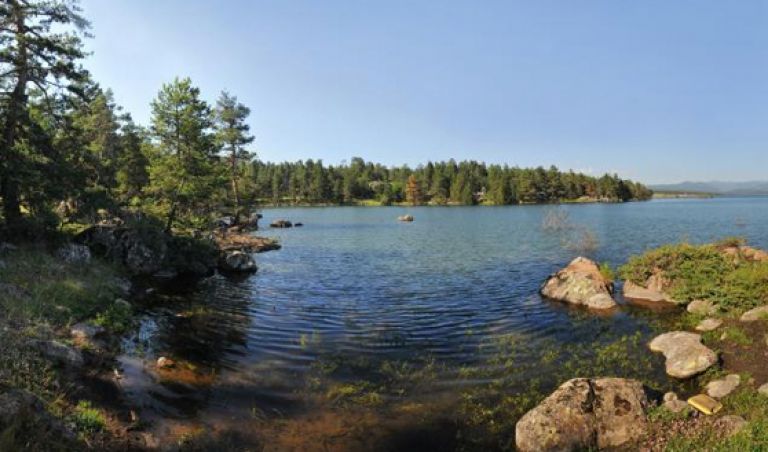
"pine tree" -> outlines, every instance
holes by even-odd
[[[239,182],[242,170],[241,163],[248,163],[256,156],[244,148],[253,141],[255,137],[249,134],[250,127],[245,121],[250,113],[249,109],[242,104],[237,102],[237,98],[224,91],[218,99],[215,112],[216,124],[216,137],[218,146],[228,154],[230,175],[236,222],[239,221],[240,211],[240,199]]]
[[[166,230],[170,231],[180,214],[187,223],[200,220],[199,215],[205,212],[204,204],[208,204],[221,174],[216,157],[216,150],[211,132],[212,118],[210,107],[200,97],[199,89],[193,86],[189,78],[177,79],[163,86],[157,97],[152,103],[152,136],[157,142],[156,150],[153,154],[150,169],[150,191],[162,207],[166,218]]]
[[[78,83],[87,79],[87,74],[77,63],[83,56],[81,37],[87,34],[89,24],[80,14],[80,8],[75,0],[6,0],[0,3],[0,59],[2,69],[0,85],[8,89],[8,95],[2,98],[2,122],[0,133],[0,194],[3,200],[3,212],[6,223],[12,226],[18,223],[21,218],[21,203],[22,189],[26,184],[23,178],[26,172],[22,168],[35,160],[35,155],[40,150],[24,144],[38,140],[29,134],[39,130],[32,123],[29,107],[29,87],[34,86],[47,101],[40,105],[45,107],[54,105],[52,89],[76,90]]]
[[[421,204],[422,200],[422,194],[420,184],[418,180],[412,173],[407,180],[405,191],[406,189],[406,200],[415,206]]]

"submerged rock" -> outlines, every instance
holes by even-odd
[[[617,306],[611,295],[613,291],[613,283],[605,278],[601,273],[596,263],[584,257],[577,257],[565,268],[553,275],[545,282],[540,291],[542,295],[549,298],[595,309],[608,309]]]
[[[274,221],[270,224],[270,227],[275,228],[291,228],[293,225],[291,221],[290,221],[282,219]]]
[[[156,363],[156,367],[162,369],[167,369],[172,368],[177,364],[172,359],[165,357],[161,357],[157,359]]]
[[[711,381],[706,386],[706,391],[709,396],[718,399],[725,397],[738,387],[740,383],[740,376],[737,374],[731,374],[722,379]]]
[[[768,320],[768,306],[761,306],[750,310],[746,312],[740,317],[740,321],[744,322],[748,322],[762,320]]]
[[[414,221],[414,217],[411,215],[403,215],[398,217],[398,221],[405,222],[412,222]]]
[[[653,339],[649,345],[651,351],[663,353],[666,359],[666,374],[678,378],[688,378],[704,371],[716,363],[718,359],[717,355],[710,349],[702,344],[700,335],[693,333],[681,331],[675,331],[662,334]]]
[[[647,428],[646,414],[648,400],[642,384],[638,381],[618,378],[606,378],[592,379],[578,378],[567,381],[537,406],[524,415],[516,424],[516,445],[518,450],[523,452],[536,451],[555,451],[589,449],[600,449],[625,447],[645,436]]]
[[[698,331],[705,332],[712,331],[718,328],[722,325],[723,321],[719,319],[713,318],[708,318],[701,321],[695,328]]]
[[[232,272],[256,272],[258,268],[253,258],[250,253],[246,253],[241,251],[236,250],[232,251],[224,252],[219,263],[219,268],[222,270]]]
[[[695,314],[708,315],[716,314],[718,307],[711,302],[707,300],[698,299],[692,301],[687,305],[686,310],[691,313]]]

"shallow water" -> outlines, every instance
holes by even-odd
[[[257,255],[259,273],[244,278],[215,277],[194,286],[179,285],[154,297],[144,308],[140,330],[125,340],[123,387],[163,444],[172,444],[204,432],[224,435],[220,447],[260,444],[267,450],[444,450],[509,447],[510,428],[490,428],[477,404],[499,407],[509,395],[522,394],[534,387],[546,394],[564,378],[588,371],[641,378],[656,389],[686,389],[663,375],[663,359],[647,352],[644,345],[666,315],[625,304],[609,315],[599,315],[539,298],[537,290],[543,280],[579,253],[564,246],[562,233],[544,231],[540,225],[552,206],[516,206],[512,207],[324,208],[264,209],[264,225],[279,217],[303,222],[305,227],[258,232],[279,238],[284,249]],[[732,235],[746,236],[752,245],[768,248],[768,198],[724,198],[701,200],[668,200],[639,203],[562,205],[575,229],[592,231],[599,244],[590,257],[619,266],[632,254],[673,241],[704,242]],[[174,371],[159,371],[152,365],[158,356],[168,356],[180,363]],[[398,223],[396,217],[408,213],[416,217],[414,223]]]

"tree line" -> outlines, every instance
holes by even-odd
[[[348,203],[360,200],[443,204],[501,204],[553,202],[583,198],[617,201],[648,198],[652,192],[642,185],[609,174],[599,178],[550,168],[525,169],[467,161],[431,162],[415,168],[387,167],[354,158],[347,164],[334,166],[311,160],[289,163],[269,163],[258,160],[250,147],[254,139],[247,123],[249,109],[226,91],[211,106],[189,78],[177,78],[162,86],[151,104],[151,121],[147,126],[138,125],[115,102],[111,91],[100,86],[81,65],[84,56],[83,39],[89,37],[89,24],[75,0],[5,0],[0,3],[0,193],[3,231],[10,233],[58,227],[63,221],[91,221],[126,210],[161,219],[165,229],[205,225],[215,213],[229,212],[238,216],[246,205],[296,203]]]
[[[309,160],[290,163],[272,163],[255,160],[246,170],[250,202],[277,204],[314,203],[353,203],[360,200],[374,200],[386,205],[401,202],[417,204],[458,204],[463,205],[482,204],[505,205],[525,203],[551,203],[583,199],[617,202],[649,199],[653,193],[642,184],[607,174],[599,178],[571,171],[561,171],[554,167],[522,168],[471,161],[428,162],[413,169],[407,166],[389,167],[355,157],[348,163],[324,166],[322,160]]]

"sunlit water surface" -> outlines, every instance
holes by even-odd
[[[508,447],[508,431],[501,429],[498,437],[475,444],[470,431],[484,428],[467,408],[467,398],[492,388],[502,388],[484,402],[494,405],[502,397],[529,390],[533,381],[544,394],[555,387],[571,368],[570,354],[632,334],[641,345],[635,348],[649,364],[634,373],[659,390],[676,386],[663,375],[663,361],[643,348],[663,314],[623,303],[617,311],[603,316],[542,299],[537,290],[544,279],[579,253],[564,246],[564,235],[543,230],[540,225],[553,206],[515,206],[511,207],[317,208],[264,209],[264,225],[279,217],[303,222],[305,227],[257,233],[278,238],[283,249],[257,255],[259,272],[240,278],[217,276],[196,285],[177,285],[146,302],[139,330],[125,340],[125,354],[122,358],[125,390],[144,418],[150,421],[161,443],[174,443],[203,432],[231,435],[226,447],[259,444],[268,450],[453,449],[474,445]],[[593,232],[599,246],[589,254],[595,259],[620,266],[631,255],[662,244],[681,240],[704,242],[732,235],[745,236],[753,246],[768,247],[768,198],[725,198],[702,200],[671,200],[621,204],[561,205],[572,227]],[[174,371],[156,371],[154,361],[163,355],[179,362]],[[619,358],[608,355],[571,360],[610,362]],[[396,222],[397,216],[408,213],[416,217],[413,223]]]

